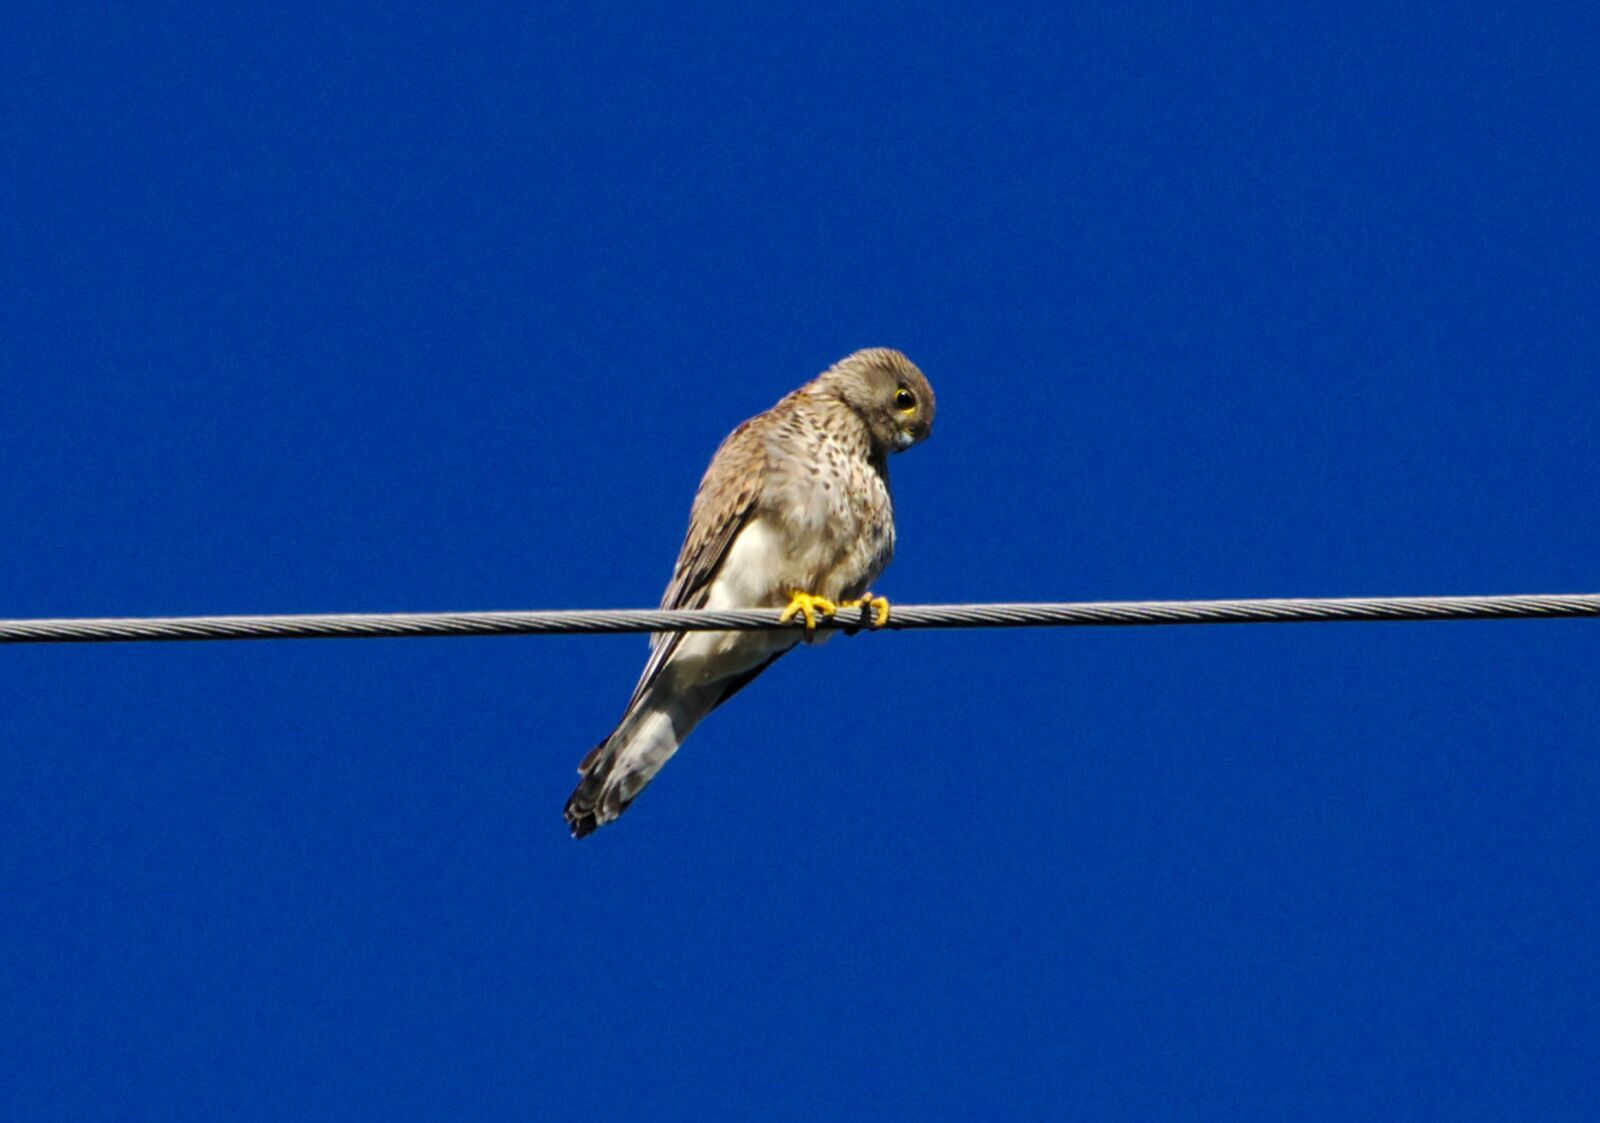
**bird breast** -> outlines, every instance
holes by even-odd
[[[803,428],[771,452],[773,494],[763,513],[778,534],[779,574],[777,598],[785,601],[796,588],[834,599],[857,597],[877,577],[892,556],[894,540],[892,501],[884,473],[873,463],[865,431],[855,432],[840,418],[824,418],[824,423]],[[860,430],[860,422],[852,415],[846,420]]]

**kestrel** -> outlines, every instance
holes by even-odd
[[[846,608],[871,609],[877,626],[887,620],[888,602],[867,592],[893,556],[895,532],[887,468],[887,455],[905,450],[929,436],[935,413],[934,393],[920,370],[898,350],[877,348],[858,351],[733,430],[718,448],[694,497],[686,536],[660,606],[665,609],[785,608],[783,620],[804,617],[806,640],[827,639],[814,633],[816,618]],[[566,805],[564,814],[574,837],[582,837],[621,815],[704,717],[731,697],[801,640],[794,630],[655,633],[643,672],[617,726],[578,766],[582,778]]]

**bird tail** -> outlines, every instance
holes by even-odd
[[[581,838],[620,816],[676,751],[700,715],[687,713],[680,698],[677,704],[657,705],[647,695],[627,714],[611,734],[587,753],[579,765],[580,781],[565,805],[565,817],[574,838]]]

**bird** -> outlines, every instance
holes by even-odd
[[[800,642],[823,643],[832,633],[815,625],[846,609],[857,609],[868,627],[881,627],[891,612],[888,600],[869,591],[895,552],[895,529],[887,463],[889,455],[907,450],[930,436],[935,413],[935,394],[921,370],[899,350],[870,347],[850,354],[764,411],[734,428],[716,450],[693,499],[687,532],[660,605],[664,609],[774,608],[783,622],[803,620],[803,628],[746,631],[653,633],[647,661],[618,723],[580,762],[580,781],[566,803],[564,817],[573,837],[581,838],[621,816],[698,723]]]

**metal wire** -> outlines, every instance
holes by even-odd
[[[49,643],[214,640],[637,633],[665,631],[750,630],[804,627],[799,620],[781,625],[777,609],[718,610],[591,610],[53,619],[0,620],[0,643]],[[1600,616],[1600,593],[1482,596],[918,605],[895,606],[883,630],[1192,624],[1582,617]],[[854,610],[817,626],[854,632],[867,623],[867,613]]]

